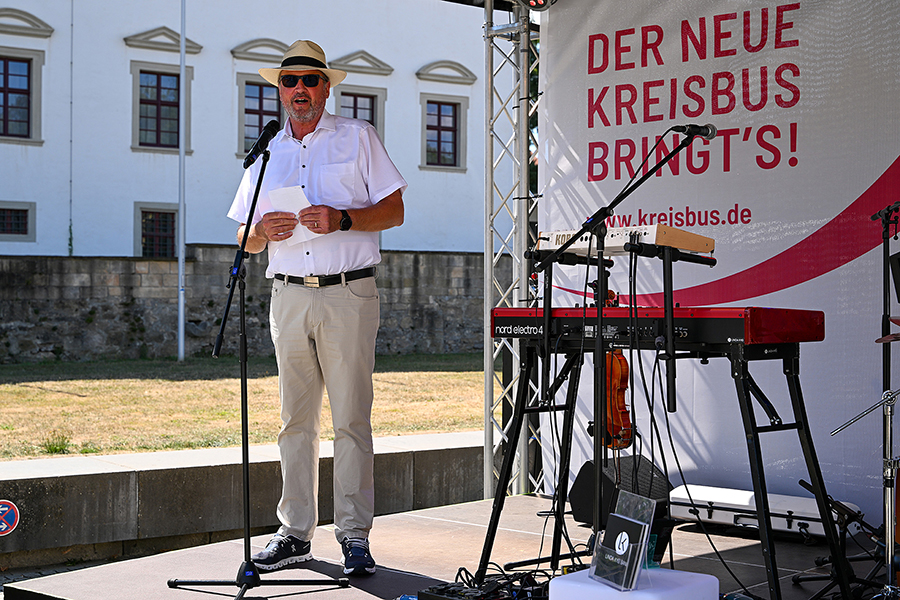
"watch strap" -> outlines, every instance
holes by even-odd
[[[340,210],[342,217],[340,221],[340,231],[348,231],[352,226],[352,220],[347,210]]]

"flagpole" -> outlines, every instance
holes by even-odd
[[[186,221],[185,194],[185,178],[186,106],[186,86],[185,82],[186,72],[185,62],[186,48],[186,0],[181,0],[180,62],[179,71],[179,202],[177,232],[178,255],[178,321],[177,325],[178,351],[178,360],[183,362],[185,355],[185,226]]]

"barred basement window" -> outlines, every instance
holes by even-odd
[[[141,238],[142,258],[172,258],[176,256],[175,249],[176,212],[154,211],[141,211]]]
[[[16,209],[0,208],[0,234],[18,235],[27,236],[29,232],[28,229],[28,211],[24,209]]]

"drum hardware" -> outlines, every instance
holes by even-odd
[[[880,401],[831,432],[832,437],[855,423],[878,408],[883,406],[883,473],[884,507],[884,542],[885,546],[884,563],[886,574],[885,586],[873,599],[889,599],[896,600],[900,599],[900,588],[897,584],[893,559],[895,551],[895,521],[896,517],[895,496],[895,478],[900,460],[893,457],[892,442],[892,422],[896,400],[900,393],[900,389],[892,391],[888,390],[884,392]]]
[[[879,589],[880,585],[876,577],[883,565],[884,544],[883,539],[883,529],[874,527],[865,521],[863,513],[856,506],[851,506],[827,496],[826,501],[830,509],[836,516],[836,523],[840,530],[840,552],[850,563],[872,561],[876,563],[864,577],[857,577],[851,570],[850,579],[851,584],[860,586],[854,589],[854,594],[859,594],[863,588]],[[836,574],[832,566],[828,575],[798,574],[792,577],[792,583],[798,585],[810,581],[829,581],[829,583],[808,599],[817,600],[826,596],[837,584]],[[847,557],[847,540],[851,536],[850,529],[854,524],[875,546],[873,553],[868,553]],[[815,566],[820,567],[833,564],[833,556],[815,558]],[[813,486],[801,479],[798,483],[809,492],[814,493]]]

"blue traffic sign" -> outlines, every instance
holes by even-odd
[[[10,534],[18,525],[20,518],[20,514],[18,509],[14,503],[8,500],[0,500],[0,536],[4,536]]]

